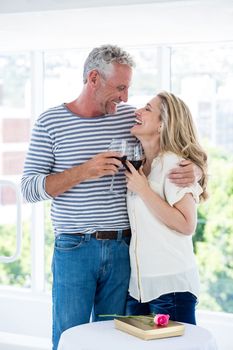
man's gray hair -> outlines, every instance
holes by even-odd
[[[89,72],[95,69],[104,76],[109,72],[112,67],[112,63],[115,62],[121,64],[125,64],[131,67],[135,67],[135,63],[133,57],[128,53],[119,47],[114,45],[102,45],[102,46],[94,48],[89,54],[84,64],[83,79],[84,85],[87,81],[87,76]]]

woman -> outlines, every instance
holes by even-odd
[[[143,147],[146,161],[143,168],[138,171],[127,161],[127,165],[130,171],[126,172],[128,192],[128,210],[132,232],[130,247],[131,274],[126,314],[130,315],[155,314],[159,313],[168,314],[172,320],[196,324],[195,315],[195,306],[197,301],[199,286],[198,272],[193,251],[192,235],[195,231],[197,220],[197,211],[196,206],[200,199],[206,199],[207,165],[207,156],[198,141],[191,113],[185,103],[173,94],[166,92],[161,92],[144,107],[136,111],[136,123],[130,132],[139,139]],[[170,170],[179,163],[181,159],[189,159],[200,167],[202,171],[202,178],[197,184],[182,188],[169,181],[167,176]]]

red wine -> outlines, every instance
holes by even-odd
[[[133,165],[136,170],[138,170],[142,164],[142,160],[129,160],[129,162]],[[130,172],[130,170],[126,164],[124,164],[125,168]]]
[[[137,170],[141,167],[142,163],[142,160],[129,160],[129,162],[133,165],[136,170]]]
[[[127,156],[125,155],[121,157],[113,157],[121,161],[124,166],[127,159]]]
[[[127,156],[125,155],[121,157],[120,158],[120,159],[123,165],[125,165],[127,158]]]

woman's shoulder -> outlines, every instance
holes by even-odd
[[[166,162],[167,164],[171,163],[180,162],[182,158],[182,157],[172,152],[167,152],[163,154],[162,157],[165,163]]]
[[[169,169],[173,167],[173,168],[179,165],[179,163],[182,159],[182,157],[172,152],[167,152],[162,154],[153,161],[153,166],[155,166],[159,164],[161,165],[163,169]]]

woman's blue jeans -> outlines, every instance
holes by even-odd
[[[113,314],[124,315],[130,272],[129,253],[128,251],[130,238],[121,238],[120,230],[118,234],[118,239],[114,240],[98,240],[89,234],[81,236],[62,234],[55,239],[55,243],[52,267],[53,273],[53,288],[52,292],[53,304],[53,350],[57,349],[61,333],[65,330],[71,327],[89,322],[92,313],[92,321],[111,319],[111,317],[101,317],[98,315]]]
[[[146,303],[141,303],[134,299],[129,294],[127,298],[126,311],[126,315],[138,315],[161,314],[169,314],[171,320],[193,324],[196,324],[195,313],[195,307],[197,303],[197,299],[192,293],[188,292],[177,292],[173,293],[165,294],[158,298]]]

